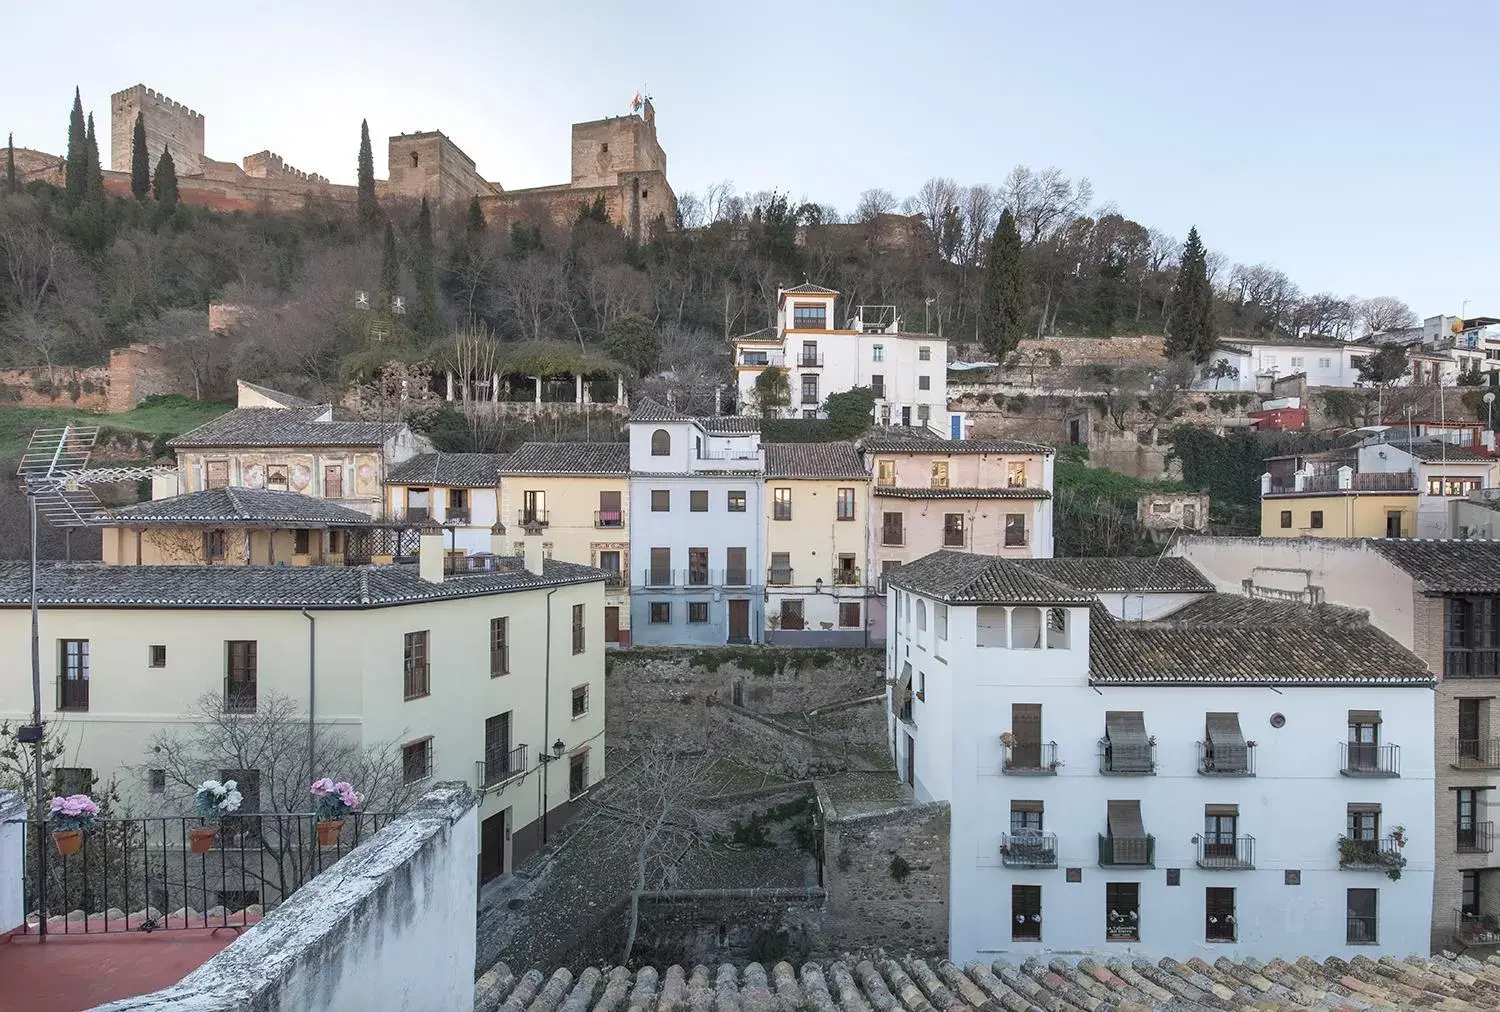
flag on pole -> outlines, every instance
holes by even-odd
[[[631,111],[636,113],[640,112],[643,104],[640,92],[636,92],[631,103]]]

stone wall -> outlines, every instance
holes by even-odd
[[[137,114],[142,116],[150,165],[153,172],[164,149],[170,150],[178,177],[199,174],[205,149],[205,119],[203,115],[164,95],[139,84],[112,95],[111,101],[111,136],[109,168],[127,174],[131,171],[133,130]]]
[[[101,1006],[108,1012],[181,1009],[208,1012],[236,1010],[316,1009],[334,1012],[375,1009],[469,1010],[473,1008],[478,844],[477,797],[464,783],[435,784],[407,814],[397,819],[295,893],[292,898],[178,984],[154,993]]]
[[[54,367],[37,366],[0,370],[0,404],[28,407],[57,407],[96,411],[108,410],[110,378],[109,369],[103,366],[58,366]]]

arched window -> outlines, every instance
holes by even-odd
[[[918,599],[916,606],[917,624],[918,631],[925,631],[927,627],[927,610],[924,600]]]
[[[668,431],[664,429],[659,429],[654,431],[651,437],[651,456],[669,456],[671,451],[671,440]]]

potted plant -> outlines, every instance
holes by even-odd
[[[310,791],[314,799],[314,804],[318,842],[320,846],[331,846],[337,844],[346,814],[357,808],[362,799],[346,781],[336,783],[329,778],[322,778],[312,783]]]
[[[223,815],[237,811],[242,803],[242,795],[237,789],[237,783],[234,779],[224,781],[208,780],[201,785],[194,797],[195,809],[206,824],[189,830],[191,853],[205,854],[211,847]]]
[[[77,794],[65,797],[56,796],[51,799],[49,810],[49,821],[53,827],[53,837],[59,853],[65,856],[77,853],[81,847],[85,834],[90,831],[99,812],[99,807],[88,795]]]

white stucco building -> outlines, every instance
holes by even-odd
[[[1418,494],[1416,509],[1416,536],[1424,538],[1443,538],[1457,535],[1456,531],[1450,533],[1451,502],[1463,499],[1473,493],[1496,486],[1498,458],[1482,447],[1463,446],[1437,439],[1418,439],[1408,441],[1372,442],[1359,446],[1357,453],[1357,471],[1361,473],[1408,473],[1413,476]]]
[[[805,418],[825,417],[824,401],[828,395],[866,386],[874,392],[876,424],[921,427],[951,438],[963,438],[962,416],[947,411],[947,341],[934,335],[903,333],[893,307],[858,307],[843,329],[837,326],[836,305],[839,292],[806,283],[779,292],[776,325],[734,339],[734,364],[738,380],[738,400],[742,414],[762,414],[755,395],[755,379],[769,367],[786,371],[790,393],[789,404],[776,410],[776,417]]]
[[[448,528],[449,549],[470,553],[489,552],[491,531],[498,518],[497,501],[500,468],[507,458],[504,454],[472,453],[428,453],[417,455],[391,468],[386,479],[383,519],[421,522],[430,519]]]
[[[1308,386],[1351,387],[1359,385],[1359,376],[1353,359],[1370,353],[1370,348],[1337,341],[1314,339],[1307,340],[1262,338],[1254,341],[1222,341],[1212,353],[1193,384],[1193,390],[1240,392],[1269,391],[1271,382],[1296,374],[1305,374]],[[1204,374],[1222,360],[1238,374],[1215,379]]]
[[[1154,623],[1116,622],[1089,593],[1043,575],[1023,562],[941,551],[889,574],[890,739],[898,767],[919,800],[951,804],[950,956],[957,962],[1023,959],[1060,951],[1152,959],[1192,952],[1207,960],[1294,957],[1306,952],[1402,956],[1427,950],[1434,867],[1433,677],[1420,660],[1369,625],[1361,613],[1208,594]]]

